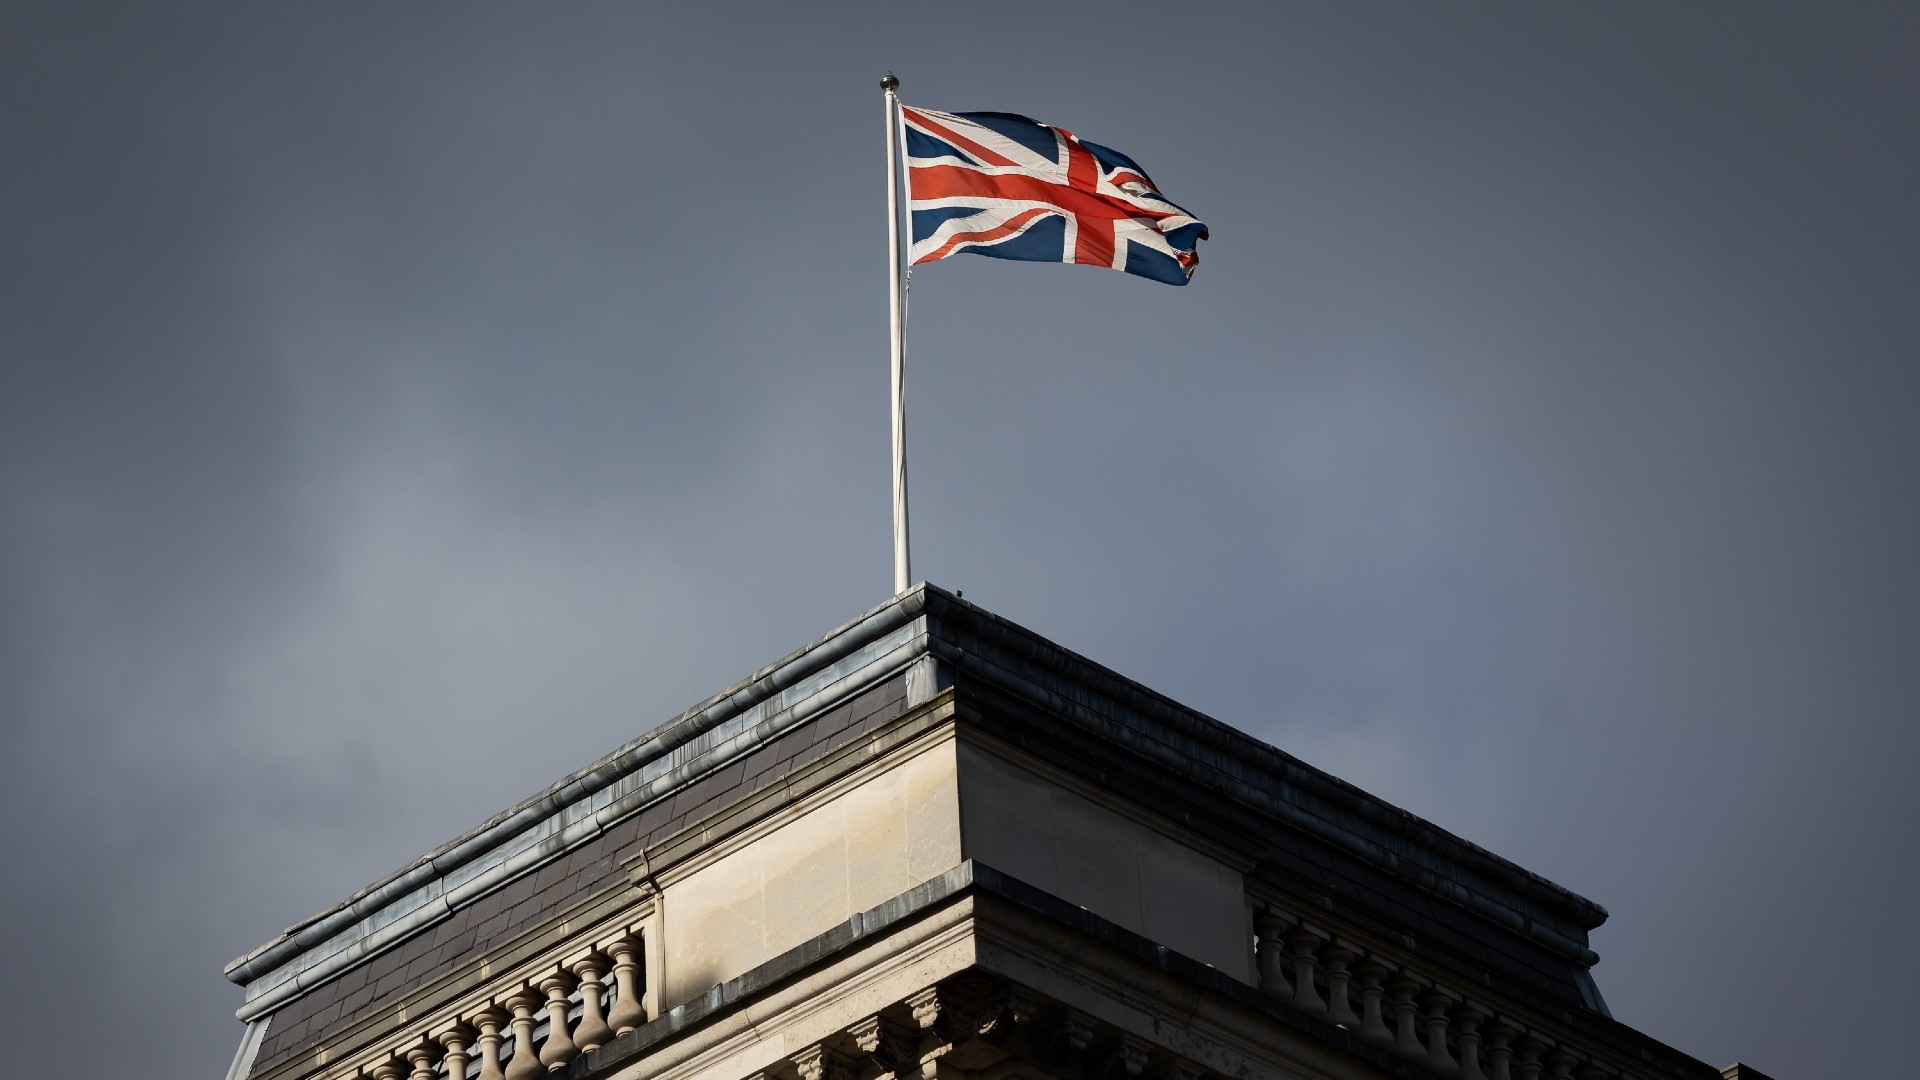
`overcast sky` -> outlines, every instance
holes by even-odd
[[[1026,112],[1132,155],[1213,230],[1189,289],[1093,269],[954,258],[916,274],[909,379],[916,572],[1606,904],[1596,976],[1617,1017],[1718,1066],[1739,1058],[1783,1078],[1881,1074],[1912,1057],[1920,692],[1920,17],[1910,5],[919,5],[35,5],[0,7],[0,972],[15,1051],[70,1077],[218,1077],[240,1036],[226,960],[886,597],[890,584],[881,73],[894,69],[910,105]]]

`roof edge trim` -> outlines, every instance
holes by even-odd
[[[442,880],[522,834],[561,814],[567,807],[606,788],[787,689],[912,622],[925,611],[929,587],[923,582],[693,707],[455,839],[439,847],[228,963],[224,972],[230,981],[245,987],[306,951],[384,910],[397,899]]]

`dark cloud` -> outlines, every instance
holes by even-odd
[[[955,18],[920,7],[208,7],[13,5],[0,29],[0,781],[4,1002],[18,1029],[83,1047],[65,1073],[207,1077],[239,1038],[224,960],[881,598],[888,583],[879,73],[893,67],[917,104],[1028,111],[1125,150],[1214,228],[1197,284],[1182,291],[1086,270],[953,259],[916,277],[910,381],[918,571],[1608,904],[1598,976],[1619,1017],[1716,1064],[1739,1057],[1785,1077],[1885,1071],[1903,1050],[1915,838],[1920,650],[1919,319],[1916,17],[1899,6],[1107,8],[1099,19],[1007,7]]]

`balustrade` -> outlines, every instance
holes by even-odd
[[[643,974],[644,943],[638,933],[629,933],[537,975],[525,976],[457,1015],[440,1015],[425,1031],[415,1028],[412,1041],[348,1073],[369,1080],[543,1080],[582,1054],[604,1046],[648,1021]]]
[[[1261,992],[1355,1032],[1360,1037],[1441,1074],[1461,1080],[1633,1080],[1620,1066],[1561,1043],[1559,1034],[1548,1035],[1524,1021],[1434,983],[1431,973],[1332,931],[1315,927],[1288,913],[1262,904],[1253,912],[1255,977]]]
[[[1019,988],[983,989],[984,977],[974,974],[917,992],[883,1013],[871,1015],[752,1074],[748,1080],[798,1075],[799,1080],[855,1080],[856,1076],[918,1076],[914,1063],[942,1058],[965,1044],[993,1046],[1000,1055],[1021,1058],[1049,1075],[1090,1080],[1218,1080],[1208,1067],[1064,1003],[1048,1003]],[[1307,956],[1326,966],[1328,987],[1338,985],[1344,995],[1349,978],[1359,981],[1362,1010],[1350,1016],[1354,1030],[1435,1072],[1465,1080],[1634,1080],[1574,1050],[1539,1037],[1451,990],[1411,977],[1387,963],[1316,934],[1301,939],[1298,924],[1289,924],[1294,973],[1291,987],[1297,995],[1314,974],[1302,960]],[[1383,1003],[1391,995],[1399,1032],[1385,1023]],[[975,1049],[964,1060],[989,1063],[996,1060]],[[1270,924],[1261,927],[1260,942],[1278,940]],[[1322,1006],[1329,1015],[1339,1011],[1337,1003]],[[910,1026],[898,1018],[909,1012],[915,1022]],[[1315,947],[1312,953],[1299,944],[1305,939]]]
[[[1525,1023],[1439,986],[1390,957],[1276,912],[1256,912],[1255,960],[1259,989],[1441,1074],[1464,1080],[1632,1080]],[[584,956],[512,985],[461,1016],[441,1016],[426,1035],[416,1028],[411,1041],[360,1066],[355,1075],[373,1080],[538,1080],[648,1022],[641,939],[631,933],[588,951]],[[1017,990],[983,1013],[976,1001],[947,1024],[947,990],[928,990],[907,1002],[921,1033],[881,1016],[870,1017],[843,1033],[865,1062],[886,1072],[913,1068],[916,1040],[933,1036],[945,1041],[1001,1036],[1011,1027],[1033,1031],[1021,1040],[1037,1054],[1056,1050],[1054,1065],[1099,1051],[1099,1063],[1088,1057],[1086,1066],[1118,1080],[1148,1076],[1200,1080],[1206,1069],[1190,1063],[1149,1064],[1150,1044],[1119,1032],[1094,1047],[1095,1020],[1072,1009],[1052,1008],[1036,1023],[1040,1005]],[[823,1080],[841,1080],[834,1055],[804,1056],[804,1065],[819,1069]]]

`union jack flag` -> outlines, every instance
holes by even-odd
[[[990,112],[951,114],[902,106],[914,265],[969,251],[1001,259],[1099,265],[1175,285],[1186,285],[1198,263],[1197,244],[1209,234],[1203,224],[1162,195],[1143,169],[1125,155],[1021,115]]]

